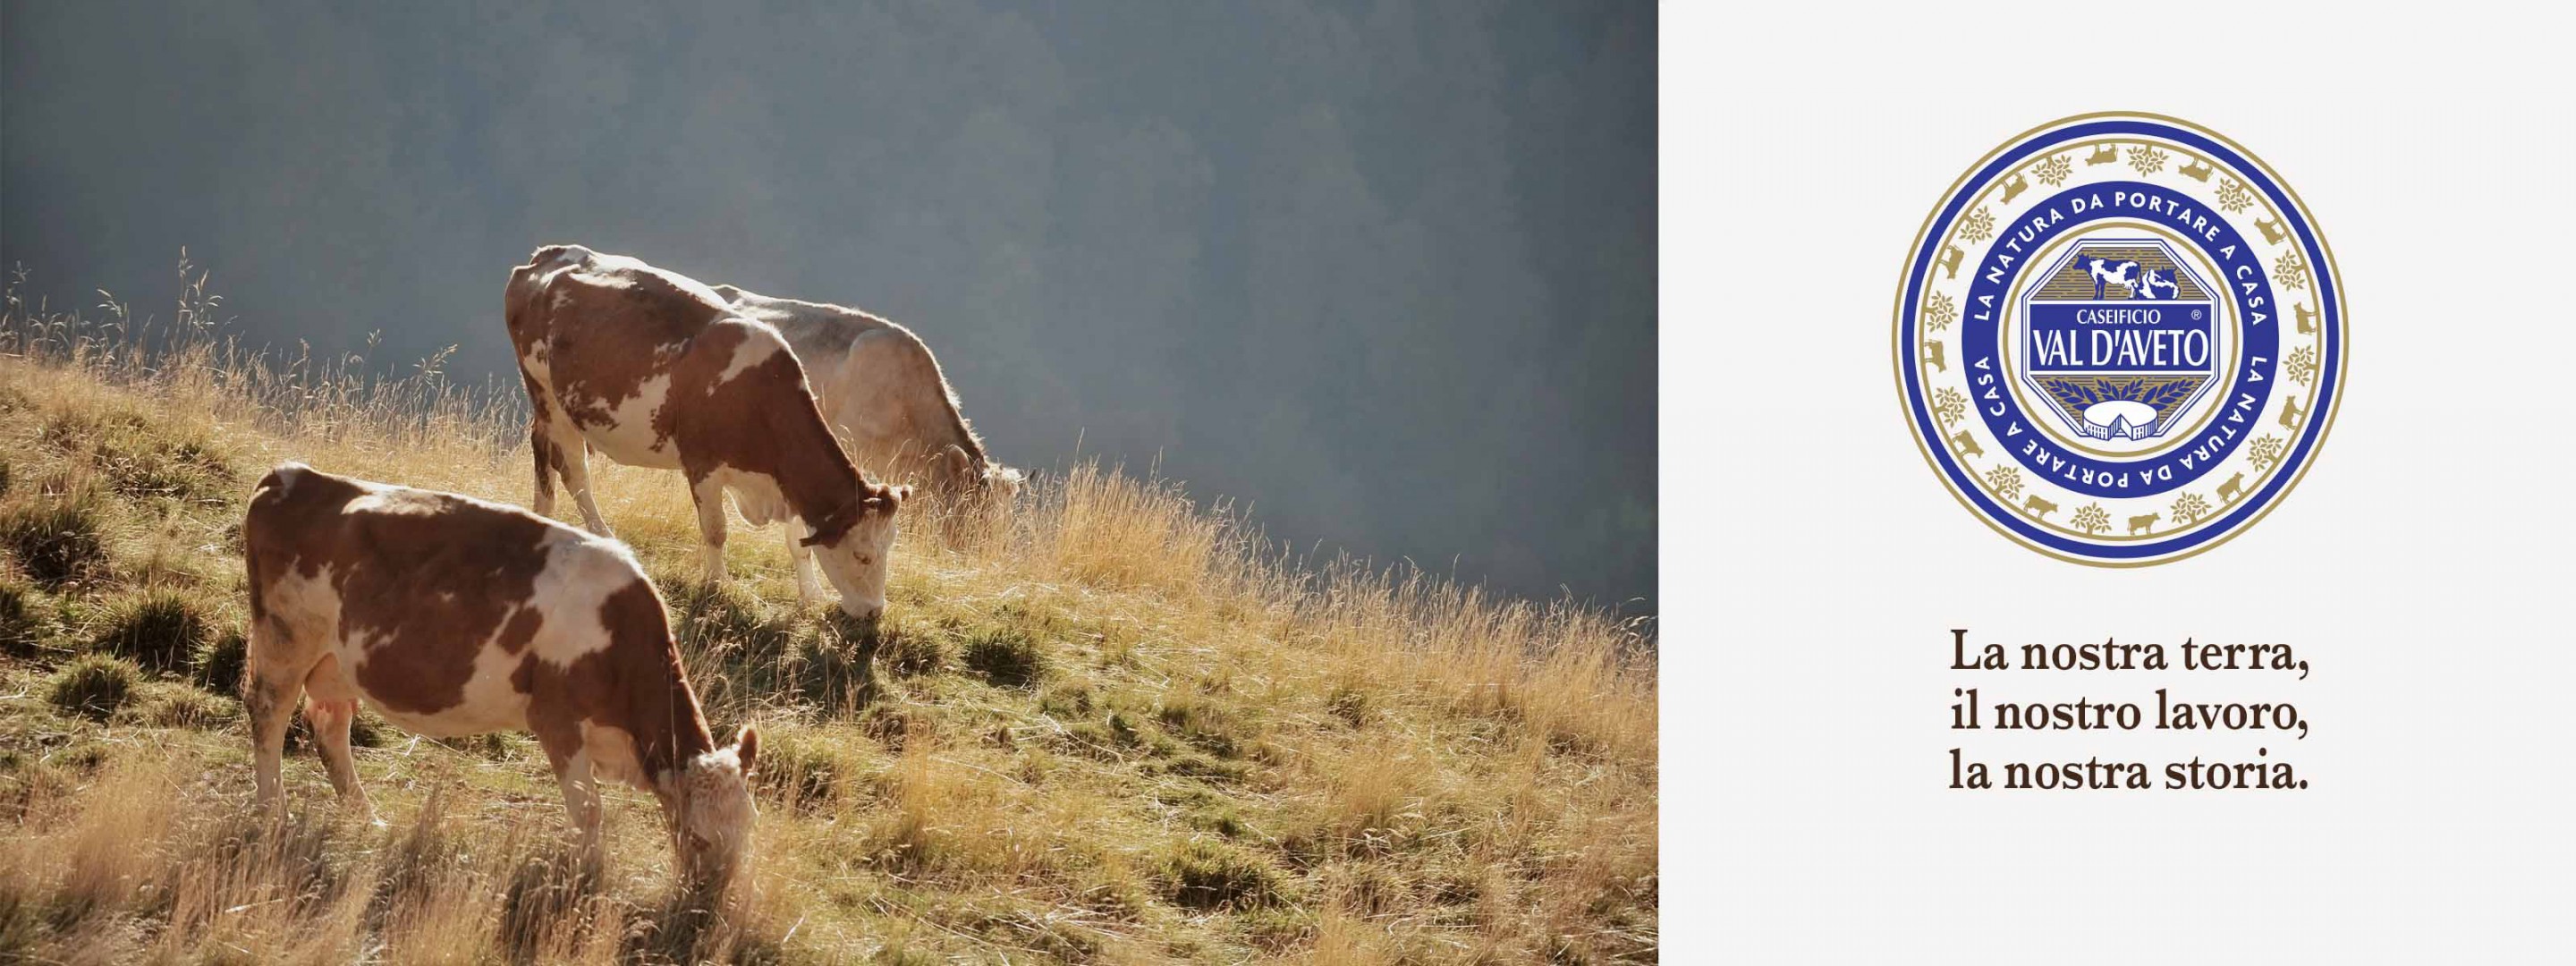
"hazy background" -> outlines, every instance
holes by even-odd
[[[1079,454],[1161,469],[1200,496],[1246,501],[1275,538],[1421,565],[1538,597],[1560,590],[1650,613],[1655,583],[1655,11],[1649,4],[1347,2],[774,4],[146,4],[7,1],[0,9],[0,263],[32,271],[30,295],[86,307],[101,287],[167,320],[178,246],[188,245],[251,338],[354,351],[380,329],[379,363],[404,363],[453,343],[460,379],[512,372],[499,306],[506,271],[540,243],[575,241],[715,282],[864,307],[911,326],[932,344],[997,459],[1045,471]]]

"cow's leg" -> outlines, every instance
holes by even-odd
[[[530,509],[539,516],[552,516],[555,506],[554,472],[551,460],[554,447],[544,423],[532,423],[530,434],[534,480],[534,485]]]
[[[602,815],[601,801],[592,764],[586,752],[576,752],[558,770],[558,778],[565,797],[568,819],[574,834],[585,873],[596,874],[601,868],[603,856]]]
[[[585,527],[597,536],[610,537],[615,536],[596,505],[587,468],[588,448],[575,431],[560,422],[548,432],[554,439],[559,460],[556,465],[562,475],[565,487],[572,493],[583,515]]]
[[[557,721],[558,715],[540,713],[532,716],[532,724],[558,778],[567,811],[570,837],[576,845],[583,875],[594,875],[600,871],[603,857],[601,807],[594,769],[578,724],[569,720]]]
[[[702,536],[706,580],[711,584],[722,583],[728,576],[723,554],[727,533],[726,508],[724,487],[711,474],[695,481],[691,488]]]
[[[308,668],[294,661],[295,644],[273,616],[253,622],[248,650],[248,667],[242,681],[242,695],[248,716],[253,744],[255,780],[259,805],[281,820],[285,814],[281,785],[283,744]]]
[[[799,604],[809,606],[822,598],[822,591],[815,560],[809,548],[802,545],[802,539],[809,534],[809,529],[801,519],[791,517],[781,523],[787,552],[794,572]]]
[[[383,825],[358,779],[350,746],[351,728],[359,708],[354,689],[343,675],[336,656],[326,655],[304,680],[307,696],[305,715],[333,786],[345,803],[355,808],[373,824]]]

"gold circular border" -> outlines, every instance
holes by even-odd
[[[1891,327],[1891,360],[1899,409],[1914,445],[1947,491],[1975,518],[2016,544],[2046,556],[2076,564],[2109,569],[2143,568],[2188,559],[2215,548],[2252,529],[2283,503],[2319,459],[2334,420],[2349,389],[2348,376],[2351,347],[2344,289],[2346,282],[2319,221],[2286,179],[2250,150],[2219,133],[2180,118],[2148,112],[2108,111],[2066,116],[2026,130],[2005,140],[1971,164],[1941,193],[1923,219],[1900,264],[1899,283],[1894,294]],[[2322,418],[2311,410],[2308,419],[2322,419],[2312,451],[2278,493],[2242,525],[2180,553],[2141,560],[2104,560],[2068,554],[2028,540],[1980,512],[1954,484],[1926,443],[1903,386],[1908,362],[1902,338],[1906,283],[1935,218],[1976,172],[2005,151],[2041,133],[2079,122],[2114,118],[2153,121],[2191,130],[2237,152],[2279,187],[2306,222],[2336,284],[2333,310],[2343,343],[2335,379],[2342,385]]]
[[[2044,153],[2048,157],[2073,156],[2083,153],[2083,148],[2106,145],[2140,145],[2159,146],[2207,164],[2218,165],[2218,169],[2239,183],[2251,183],[2244,171],[2233,165],[2224,164],[2211,156],[2209,152],[2184,144],[2170,137],[2137,135],[2138,136],[2101,137],[2072,141],[2059,145]],[[2035,526],[2078,540],[2115,544],[2131,544],[2173,539],[2208,527],[2216,522],[2216,514],[2202,522],[2161,533],[2143,535],[2095,534],[2043,519],[2032,521]],[[2145,218],[2122,215],[2119,220],[2147,226],[2152,230],[2177,240],[2183,248],[2197,257],[2203,257],[2197,246],[2181,240],[2161,224]],[[2277,220],[2283,217],[2267,197],[2253,202],[2261,208],[2263,215]],[[2042,425],[2038,430],[2066,448],[2079,449],[2099,455],[2111,455],[2097,452],[2088,447],[2067,446],[2066,441]],[[2294,397],[2312,407],[2316,393],[2314,383],[2302,383],[2301,395]],[[2280,467],[2279,462],[2259,472],[2254,483],[2258,488],[2272,479]],[[2011,385],[2016,398],[2026,411],[2036,409],[2016,380]],[[1949,232],[1940,240],[1940,244],[1949,244],[1959,237],[1959,227],[1955,220]],[[2072,242],[2073,238],[2061,238],[2050,243],[2038,257]],[[2214,419],[2216,409],[2193,427],[2192,434],[2196,435]],[[1990,488],[1981,488],[1982,492],[2002,504],[2009,505],[2010,501]],[[1982,197],[1990,199],[2002,190],[1999,186]],[[2235,358],[2242,355],[2241,350],[2232,354],[2229,368],[2233,370]],[[2061,185],[2050,185],[2050,190],[2063,190]],[[2229,299],[2221,298],[2219,304],[2230,305]],[[2008,302],[2003,310],[2008,313],[2012,307]],[[2216,273],[2223,281],[2224,271]],[[2093,167],[2088,161],[2084,167]],[[2027,166],[2017,170],[2027,171]]]
[[[2063,448],[2115,460],[2142,460],[2156,458],[2180,448],[2183,443],[2170,443],[2163,449],[2124,453],[2104,451],[2063,438],[2056,429],[2033,419],[2036,430]],[[2112,222],[2125,222],[2174,242],[2196,261],[2205,261],[2205,256],[2179,234],[2144,220],[2117,216]],[[2017,277],[2000,312],[2004,316],[1997,321],[1999,334],[2006,331],[2026,278]],[[2175,439],[2186,441],[2196,438],[2225,406],[2220,398],[2186,431]],[[2225,366],[2218,370],[2222,374],[2233,372],[2242,359],[2241,338],[2230,338]],[[2007,379],[2007,386],[2026,412],[2037,410],[2020,379]],[[2070,236],[2052,241],[2026,264],[2036,264],[2051,252],[2088,239]],[[2238,314],[2223,291],[2212,296],[2213,305],[2232,319]],[[2204,264],[2198,266],[2210,270],[2211,275],[2224,278],[2214,265]],[[1999,353],[1998,364],[2007,361]]]

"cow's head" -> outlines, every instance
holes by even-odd
[[[1025,474],[1020,470],[994,463],[989,464],[980,481],[983,490],[989,497],[997,502],[1006,504],[1015,501],[1021,492],[1026,482]]]
[[[1026,479],[1022,471],[970,454],[962,447],[951,444],[939,453],[932,466],[934,488],[945,495],[960,496],[994,505],[1007,505],[1015,501],[1022,490]]]
[[[799,543],[814,550],[818,565],[840,594],[840,606],[849,616],[872,621],[883,613],[891,552],[897,533],[896,516],[902,502],[910,497],[913,488],[863,482],[851,501],[812,525],[814,532]]]
[[[753,822],[756,812],[747,780],[756,767],[759,746],[757,732],[747,725],[738,734],[735,744],[698,755],[687,762],[665,801],[681,873],[692,886],[722,889],[743,866],[750,849]]]

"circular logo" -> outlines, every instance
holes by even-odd
[[[2215,133],[2170,117],[2118,113],[2072,117],[2026,132],[1970,167],[1929,215],[1908,257],[1894,314],[1894,362],[1908,418],[1927,459],[1960,500],[1995,529],[2032,548],[2076,563],[2145,566],[2199,553],[2248,528],[2281,500],[2316,456],[2340,399],[2346,336],[2339,275],[2311,214],[2281,180],[2249,152]]]

